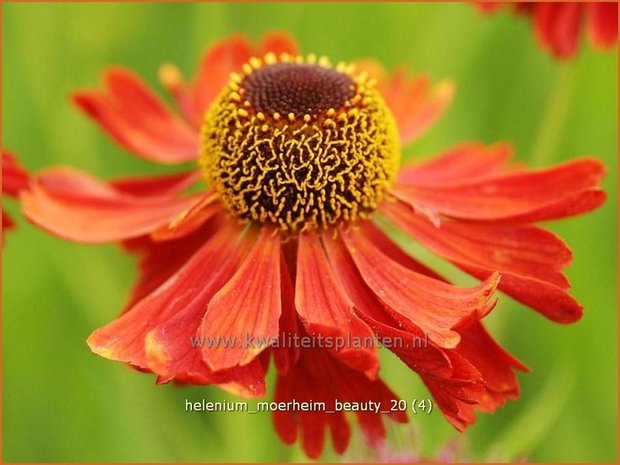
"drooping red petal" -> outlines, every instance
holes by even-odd
[[[431,126],[444,112],[451,103],[455,87],[451,81],[443,81],[432,87],[427,77],[408,77],[404,69],[400,69],[395,72],[389,80],[381,83],[379,88],[395,118],[398,126],[401,142],[404,146],[417,138]]]
[[[453,369],[451,376],[447,378],[431,377],[421,377],[444,416],[457,430],[464,431],[466,427],[474,423],[476,419],[475,412],[476,405],[485,392],[484,380],[478,371],[470,362],[455,351],[446,351],[446,355],[450,358],[451,365]]]
[[[14,222],[9,215],[7,215],[3,210],[2,212],[2,229],[4,230],[8,230],[14,228],[15,224]]]
[[[427,161],[406,166],[400,171],[398,179],[399,183],[406,185],[431,187],[441,185],[460,184],[464,182],[472,182],[478,179],[495,175],[502,172],[512,153],[512,148],[509,144],[503,143],[487,146],[477,143],[463,143]]]
[[[181,163],[194,160],[198,157],[199,143],[199,133],[170,111],[134,73],[121,68],[110,68],[105,75],[105,91],[84,91],[76,93],[73,97],[74,103],[97,123],[113,138],[126,149],[149,160],[162,163]]]
[[[360,372],[338,362],[325,350],[311,348],[302,351],[298,363],[294,365],[287,375],[278,375],[274,398],[275,402],[290,402],[294,400],[298,402],[324,402],[327,410],[335,413],[328,413],[324,411],[298,411],[291,408],[274,412],[273,418],[276,431],[285,443],[292,444],[300,436],[305,453],[311,458],[318,458],[323,450],[326,429],[330,429],[335,451],[341,454],[346,448],[350,438],[350,430],[344,412],[334,410],[335,401],[365,403],[369,401],[379,402],[381,406],[380,411],[389,411],[393,401],[399,398],[380,380],[370,380]],[[407,422],[405,412],[392,412],[388,414],[364,412],[357,412],[356,416],[361,427],[366,442],[373,446],[378,446],[385,436],[382,418],[386,416],[398,422]]]
[[[214,220],[208,221],[197,230],[190,234],[176,239],[165,241],[154,241],[148,236],[143,236],[125,241],[122,244],[125,249],[139,256],[139,273],[138,280],[134,285],[125,308],[127,310],[156,289],[173,275],[207,242],[220,226],[219,217]]]
[[[446,281],[442,276],[422,263],[419,262],[404,251],[395,243],[378,227],[373,222],[370,221],[363,223],[364,234],[370,242],[376,246],[379,251],[401,265],[415,272],[437,280]]]
[[[378,368],[377,350],[375,346],[373,333],[367,325],[354,314],[353,303],[341,287],[335,274],[326,257],[319,234],[312,232],[299,235],[295,305],[299,315],[310,334],[321,334],[344,347],[336,347],[333,354],[350,367],[366,373],[372,377],[376,377]],[[354,347],[353,341],[359,341],[361,347]]]
[[[528,371],[527,367],[509,354],[491,338],[481,323],[477,321],[461,329],[462,341],[456,349],[445,353],[450,357],[454,370],[449,380],[431,376],[422,378],[435,398],[438,405],[450,423],[456,428],[461,431],[475,421],[475,411],[493,412],[507,401],[518,398],[520,390],[514,370]]]
[[[156,176],[124,177],[115,179],[110,181],[110,185],[119,190],[132,195],[139,196],[172,196],[181,194],[186,189],[202,178],[201,174],[199,170],[193,169],[192,170],[171,174]]]
[[[265,393],[264,372],[258,358],[243,367],[235,367],[215,373],[203,360],[203,348],[222,343],[219,339],[208,339],[198,333],[205,316],[206,303],[211,301],[215,295],[233,274],[239,263],[237,246],[233,242],[229,244],[223,243],[222,257],[213,256],[214,261],[202,263],[201,275],[193,277],[196,281],[195,288],[177,289],[177,292],[197,293],[194,299],[183,307],[178,307],[178,311],[168,319],[157,325],[149,331],[145,338],[145,349],[147,365],[153,372],[166,379],[176,379],[195,384],[228,384],[227,388],[238,394],[253,397],[261,396]]]
[[[478,8],[482,13],[492,13],[505,6],[503,2],[479,1],[478,1],[474,3],[474,6]]]
[[[407,327],[415,326],[428,334],[429,339],[442,347],[455,347],[461,338],[453,328],[472,318],[481,318],[489,312],[493,305],[490,301],[499,280],[499,274],[493,274],[481,285],[470,288],[460,288],[416,272],[392,260],[375,246],[365,234],[364,229],[342,231],[344,241],[361,275],[368,286],[390,311],[391,317]]]
[[[207,108],[227,83],[232,72],[239,71],[243,64],[247,62],[252,55],[252,48],[246,37],[241,35],[234,35],[211,46],[206,52],[200,65],[193,83],[190,89],[192,102],[196,121],[200,122]]]
[[[125,362],[143,369],[150,369],[146,358],[145,339],[149,332],[180,314],[195,311],[204,315],[208,304],[214,293],[226,283],[234,273],[243,252],[238,243],[239,227],[231,221],[222,220],[214,232],[186,263],[156,289],[139,301],[130,309],[114,321],[92,333],[87,341],[92,351],[106,358]],[[175,341],[174,346],[166,347],[166,351],[172,354],[192,347],[189,339]]]
[[[11,152],[2,149],[2,193],[14,197],[16,197],[21,190],[27,188],[29,181],[29,175],[25,169],[18,164],[16,158]]]
[[[205,195],[200,201],[189,208],[181,212],[170,222],[160,227],[151,233],[151,238],[157,241],[166,241],[181,238],[193,232],[199,228],[207,221],[222,210],[221,204],[217,203],[218,195],[212,191]]]
[[[326,238],[325,245],[327,253],[340,281],[353,302],[357,313],[372,329],[386,348],[393,350],[394,347],[400,347],[404,349],[412,349],[407,351],[407,364],[419,374],[433,374],[437,376],[449,376],[451,369],[449,360],[441,350],[429,343],[428,339],[423,331],[417,330],[406,332],[394,329],[399,325],[387,313],[385,308],[366,284],[355,265],[342,240],[338,238]]]
[[[232,278],[210,300],[207,311],[198,331],[198,336],[215,340],[219,338],[234,341],[231,347],[226,347],[222,344],[202,348],[203,359],[214,370],[226,369],[238,365],[245,365],[273,343],[278,336],[278,320],[281,314],[282,303],[281,294],[281,277],[280,262],[281,258],[280,237],[272,229],[264,227],[257,237],[243,237],[243,242],[252,243],[252,248]]]
[[[556,219],[580,214],[595,209],[605,201],[605,193],[598,187],[605,172],[603,165],[596,159],[583,159],[569,162],[550,168],[533,171],[502,174],[471,182],[466,181],[458,185],[438,186],[427,186],[399,185],[391,189],[394,195],[414,208],[424,211],[459,219],[499,223],[520,223]]]
[[[293,56],[299,53],[298,47],[296,41],[288,34],[284,32],[271,32],[264,36],[257,51],[258,57],[261,57],[270,52],[279,55],[285,53]]]
[[[283,255],[281,262],[282,313],[279,321],[280,339],[281,345],[273,351],[274,364],[279,374],[286,375],[299,358],[301,348],[294,344],[290,344],[290,338],[300,332],[299,324],[294,299],[295,301],[294,279]]]
[[[17,197],[21,191],[28,187],[30,176],[27,171],[18,164],[14,155],[10,151],[2,150],[2,193],[12,197]],[[9,215],[2,209],[2,231],[14,228],[15,224]]]
[[[240,71],[243,64],[247,62],[252,55],[261,57],[270,51],[277,54],[286,53],[293,55],[297,54],[297,45],[291,37],[284,33],[272,32],[264,37],[257,48],[253,48],[245,36],[235,35],[217,43],[207,49],[199,67],[194,82],[188,85],[179,69],[171,63],[166,63],[160,68],[159,79],[171,94],[184,118],[195,128],[199,128],[203,121],[205,112],[209,106],[228,82],[231,73]]]
[[[188,209],[201,200],[202,195],[196,195],[180,197],[156,196],[134,196],[120,190],[83,172],[67,168],[56,168],[47,171],[34,178],[29,190],[21,192],[21,200],[24,212],[29,219],[50,232],[66,239],[88,243],[113,242],[147,234],[173,220],[181,212]]]
[[[457,352],[468,360],[480,373],[485,383],[485,394],[479,401],[478,409],[488,412],[492,412],[502,405],[509,399],[516,399],[519,395],[519,385],[513,370],[528,371],[528,367],[505,351],[489,334],[481,322],[473,322],[460,330],[462,337],[461,344],[457,347]]]
[[[505,226],[472,224],[445,221],[437,227],[402,203],[385,202],[380,209],[393,222],[438,255],[447,259],[460,268],[480,279],[486,279],[494,272],[499,271],[502,276],[499,289],[523,303],[533,308],[554,321],[566,323],[576,321],[582,314],[582,307],[564,291],[568,288],[568,283],[560,270],[570,262],[571,256],[570,251],[564,242],[556,236],[537,227],[526,225]]]
[[[604,49],[612,47],[618,43],[618,4],[615,2],[593,2],[584,5],[588,12],[588,23],[587,32],[590,40],[593,46],[600,49]]]
[[[556,57],[561,58],[567,58],[573,55],[578,50],[581,21],[581,16],[583,12],[583,5],[577,2],[573,3],[567,2],[550,3],[548,2],[540,2],[535,4],[533,15],[533,20],[535,29],[539,42],[545,47],[551,50]]]

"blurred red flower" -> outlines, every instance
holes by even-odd
[[[18,164],[14,155],[8,151],[2,150],[2,194],[11,197],[16,198],[21,190],[25,189],[28,185],[29,177],[28,173]],[[14,227],[14,222],[4,210],[2,210],[2,227],[3,231]]]
[[[582,32],[584,27],[593,47],[597,49],[608,49],[617,44],[618,36],[618,2],[517,2],[513,3],[503,2],[480,2],[479,6],[486,12],[494,12],[499,8],[509,6],[517,13],[531,17],[536,37],[542,47],[552,52],[555,57],[564,59],[572,57],[577,53]]]

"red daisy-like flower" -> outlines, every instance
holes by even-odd
[[[571,251],[560,238],[532,223],[581,214],[600,206],[605,197],[599,186],[604,169],[596,160],[584,159],[537,171],[508,169],[509,146],[465,143],[429,161],[399,169],[400,147],[413,141],[441,115],[452,98],[452,83],[445,81],[433,87],[425,77],[411,77],[402,69],[387,77],[374,62],[332,65],[326,57],[300,56],[294,43],[284,35],[271,34],[256,48],[237,35],[213,46],[206,54],[195,79],[188,84],[173,65],[164,65],[159,76],[176,101],[179,113],[169,110],[132,72],[114,67],[105,73],[105,90],[77,92],[73,101],[123,147],[149,160],[162,163],[197,162],[197,168],[172,175],[119,179],[106,182],[70,168],[52,168],[38,175],[22,198],[24,211],[33,222],[64,239],[90,243],[119,242],[140,256],[140,276],[122,316],[92,334],[87,342],[95,353],[156,374],[159,382],[215,384],[245,397],[265,395],[265,371],[271,358],[278,373],[274,397],[279,402],[312,400],[357,402],[374,400],[386,411],[396,397],[378,377],[377,343],[334,346],[334,341],[384,341],[424,381],[444,415],[460,431],[475,420],[474,410],[490,412],[520,393],[514,371],[527,369],[492,340],[480,321],[493,307],[496,287],[554,321],[566,323],[578,320],[583,309],[567,292],[569,285],[562,271],[571,260]],[[319,456],[328,430],[338,453],[347,447],[350,431],[344,414],[288,410],[274,413],[275,428],[287,444],[300,438],[309,457]],[[375,221],[381,217],[405,231],[422,244],[482,281],[473,287],[455,286],[404,252]],[[357,417],[368,443],[378,444],[384,436],[382,413],[358,412]],[[183,194],[188,187],[205,181],[208,187],[197,193]],[[403,411],[384,415],[405,422]],[[289,343],[292,336],[301,337],[306,344]]]
[[[2,150],[2,194],[10,197],[17,198],[19,192],[28,186],[29,176],[25,169],[24,169],[18,164],[14,155],[8,151]],[[14,223],[10,216],[2,209],[2,227],[3,231],[14,227]]]
[[[550,51],[558,58],[564,59],[572,57],[577,53],[583,28],[585,27],[589,40],[594,48],[602,50],[612,48],[618,42],[618,2],[517,2],[513,3],[503,2],[480,2],[479,5],[483,11],[491,13],[504,6],[510,6],[519,14],[531,16],[535,33],[538,41],[542,47]]]

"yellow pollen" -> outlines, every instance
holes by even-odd
[[[355,76],[353,64],[339,63],[334,69],[327,58],[311,54],[304,57],[269,53],[262,58],[254,57],[242,67],[243,75],[232,74],[229,83],[208,110],[201,130],[202,140],[200,163],[207,182],[219,195],[221,202],[230,214],[243,222],[272,225],[289,234],[295,234],[307,229],[325,229],[370,216],[384,197],[386,190],[395,179],[400,158],[400,146],[394,118],[365,72]]]

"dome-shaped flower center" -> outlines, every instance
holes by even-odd
[[[273,65],[264,67],[248,76],[242,81],[241,86],[246,98],[256,110],[268,114],[278,113],[287,116],[291,111],[294,115],[317,114],[330,108],[339,108],[355,95],[355,84],[352,78],[333,69],[309,64],[285,63],[277,63]]]
[[[352,66],[339,65],[333,69],[324,57],[317,61],[312,54],[306,58],[267,54],[263,60],[254,57],[244,66],[242,75],[233,74],[229,83],[207,112],[202,131],[201,165],[208,183],[217,191],[227,210],[240,220],[273,225],[293,234],[305,229],[326,228],[367,216],[373,212],[396,175],[400,154],[397,130],[393,117],[374,86],[364,73],[354,76]]]

